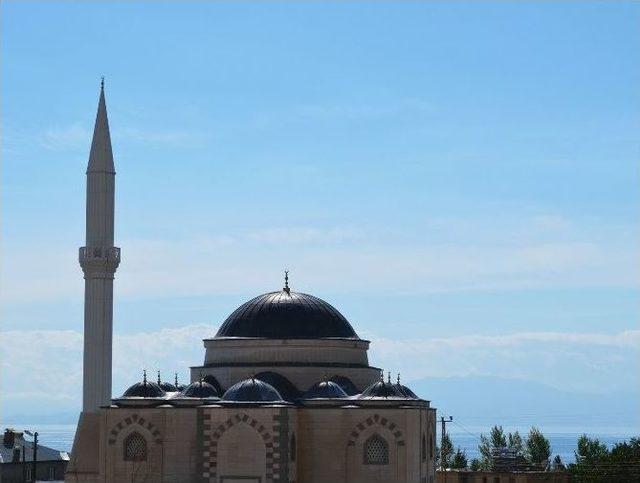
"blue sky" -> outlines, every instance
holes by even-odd
[[[256,294],[281,288],[283,268],[290,268],[293,288],[320,296],[340,308],[362,335],[373,339],[371,362],[405,371],[407,378],[497,376],[530,380],[577,392],[624,391],[637,384],[640,344],[638,291],[639,233],[638,134],[640,127],[640,6],[631,2],[448,3],[298,4],[2,2],[2,310],[3,382],[14,389],[3,401],[12,410],[33,397],[28,381],[39,368],[8,362],[36,346],[52,374],[37,376],[43,384],[65,385],[53,405],[78,406],[82,312],[82,276],[75,256],[84,239],[84,178],[101,74],[106,76],[107,100],[117,172],[116,239],[124,254],[116,279],[114,392],[121,391],[144,367],[186,372],[186,366],[199,364],[203,356],[200,339],[211,333],[238,304]],[[141,340],[153,347],[131,356]],[[446,340],[446,354],[433,349]]]

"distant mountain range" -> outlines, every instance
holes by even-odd
[[[615,433],[621,431],[627,434],[640,433],[640,391],[632,387],[629,392],[619,392],[596,395],[564,391],[539,383],[521,380],[490,377],[461,377],[457,378],[428,378],[410,382],[409,386],[420,396],[430,400],[432,405],[438,408],[438,417],[451,415],[463,426],[489,427],[494,424],[518,427],[529,427],[533,425],[557,432]]]
[[[640,434],[640,391],[635,387],[626,392],[619,392],[596,395],[564,391],[539,383],[521,380],[490,377],[461,377],[457,378],[428,378],[409,382],[408,386],[438,409],[438,417],[452,415],[456,424],[451,426],[452,430],[467,428],[475,432],[486,431],[494,424],[500,424],[506,427],[527,428],[534,425],[549,432],[582,432],[598,434]],[[52,424],[76,424],[80,409],[61,409],[48,413],[41,411],[29,411],[25,409],[22,413],[3,413],[1,422]]]

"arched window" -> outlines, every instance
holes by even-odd
[[[375,434],[365,441],[364,448],[364,464],[371,465],[386,465],[389,461],[389,453],[388,444],[379,434]]]
[[[421,444],[421,457],[422,461],[426,461],[427,455],[426,442],[426,438],[424,434],[422,435]]]
[[[291,461],[294,462],[296,461],[296,450],[297,452],[296,445],[296,441],[295,434],[292,434],[290,441],[290,450],[289,452]]]
[[[147,446],[146,441],[140,433],[136,432],[133,432],[125,438],[123,449],[125,450],[123,456],[125,461],[145,461],[147,458]]]

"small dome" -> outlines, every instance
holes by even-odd
[[[266,371],[255,375],[254,377],[270,385],[275,388],[284,400],[289,401],[295,401],[300,395],[300,391],[285,377],[280,374],[270,371]]]
[[[157,384],[163,391],[168,392],[176,392],[177,390],[176,386],[175,385],[168,382],[162,382],[161,379],[161,374],[159,370],[157,373]]]
[[[223,395],[222,400],[227,401],[250,402],[283,401],[281,396],[275,388],[269,384],[254,377],[249,379],[243,380],[230,387]]]
[[[255,338],[292,339],[346,338],[351,339],[359,339],[352,327],[343,315],[336,309],[328,303],[314,296],[302,293],[297,293],[286,288],[281,291],[263,294],[245,303],[235,310],[224,322],[216,334],[216,338],[238,337]]]
[[[310,387],[308,391],[303,395],[304,399],[315,399],[317,398],[328,399],[345,398],[349,396],[346,393],[337,383],[328,380],[317,383]]]
[[[216,378],[212,375],[208,375],[204,376],[203,381],[213,386],[216,390],[219,395],[223,394],[224,392],[221,385],[219,383]]]
[[[398,391],[399,392],[405,397],[411,399],[420,399],[413,391],[406,386],[398,383],[395,386]]]
[[[350,379],[344,376],[336,375],[330,378],[330,381],[337,383],[343,390],[347,395],[352,396],[358,394],[359,391]]]
[[[175,385],[165,381],[160,383],[159,386],[163,391],[168,392],[177,392],[178,390],[176,386]]]
[[[367,387],[359,397],[362,398],[405,398],[405,396],[397,389],[395,385],[390,382],[385,382],[381,380]]]
[[[192,383],[183,390],[180,395],[183,397],[200,398],[219,398],[219,394],[214,387],[210,384],[202,380]]]
[[[146,378],[141,382],[139,382],[133,385],[126,390],[122,397],[126,398],[131,397],[156,398],[161,398],[165,396],[165,391],[156,383],[148,381],[147,382]]]

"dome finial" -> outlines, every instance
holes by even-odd
[[[384,370],[382,369],[380,369],[380,381],[383,382],[384,382]]]
[[[390,385],[391,381],[390,376],[390,371],[388,371],[387,377],[388,375],[387,381]]]
[[[143,369],[143,383],[146,387],[147,383],[147,374],[146,369]]]
[[[398,373],[397,376],[397,384],[400,385],[400,373]]]
[[[159,369],[157,372],[157,382],[159,386],[161,383],[161,374]]]
[[[104,81],[105,77],[103,76],[101,76],[101,82],[100,84],[101,90],[104,90]]]
[[[290,294],[290,290],[288,282],[289,278],[288,276],[289,270],[287,269],[284,271],[285,275],[285,285],[283,289],[287,294]]]
[[[176,371],[174,374],[174,382],[177,389],[178,386],[178,374]]]

